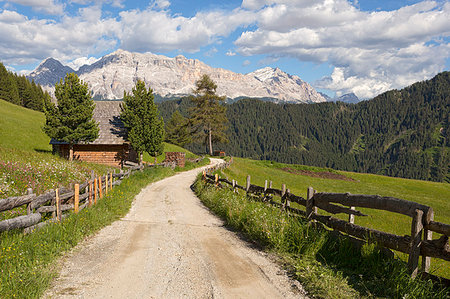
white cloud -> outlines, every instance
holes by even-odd
[[[236,54],[236,53],[230,50],[228,50],[225,55],[228,56],[235,56]]]
[[[81,10],[79,15],[75,17],[63,16],[60,22],[56,22],[52,20],[40,19],[29,19],[25,16],[13,11],[4,10],[0,12],[0,55],[5,63],[18,64],[23,64],[32,63],[47,57],[52,57],[64,61],[71,60],[75,57],[86,56],[92,53],[96,53],[111,49],[116,46],[117,41],[112,38],[117,31],[121,28],[114,19],[100,19],[100,8],[92,7]]]
[[[122,29],[118,37],[121,41],[121,47],[127,50],[134,51],[145,51],[150,50],[155,52],[160,51],[182,50],[188,52],[197,52],[202,47],[217,41],[221,37],[227,36],[237,28],[254,22],[256,16],[251,12],[239,9],[236,9],[230,12],[222,11],[217,11],[199,12],[194,17],[188,18],[178,15],[172,15],[167,11],[156,11],[150,8],[144,11],[136,10],[124,11],[120,13],[120,21]]]
[[[257,27],[255,30],[243,32],[235,43],[240,54],[247,55],[264,54],[277,57],[283,56],[294,57],[302,61],[310,61],[320,63],[327,62],[335,66],[335,70],[330,77],[317,82],[317,87],[330,89],[339,92],[353,92],[361,97],[371,97],[390,88],[398,88],[430,77],[442,70],[449,55],[449,45],[437,38],[450,36],[450,3],[439,4],[433,1],[426,1],[392,11],[363,12],[346,0],[298,1],[270,1],[248,0],[243,2],[243,7],[251,9],[260,9]]]
[[[251,63],[251,61],[249,60],[244,60],[242,64],[244,66],[249,66]]]
[[[153,7],[159,9],[166,9],[171,5],[170,1],[166,0],[154,0],[150,7]]]
[[[6,2],[20,4],[20,5],[29,6],[31,7],[35,10],[44,12],[48,14],[55,15],[59,15],[63,13],[64,9],[63,5],[60,3],[54,1],[56,0],[9,0]]]

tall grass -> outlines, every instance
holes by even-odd
[[[300,217],[290,216],[276,208],[260,202],[248,200],[245,195],[239,195],[227,190],[220,190],[204,184],[201,180],[197,180],[195,187],[196,192],[204,204],[226,221],[227,225],[244,233],[251,240],[257,242],[265,249],[277,253],[291,269],[296,278],[300,281],[311,296],[322,298],[386,297],[393,298],[448,298],[450,291],[434,285],[431,281],[413,280],[409,277],[406,265],[403,261],[385,256],[379,248],[373,244],[368,244],[360,248],[355,247],[348,239],[335,237],[330,231],[323,228],[309,225]]]
[[[13,231],[2,233],[0,241],[0,298],[39,298],[47,287],[52,278],[56,275],[53,264],[63,253],[73,247],[84,238],[125,215],[128,211],[135,196],[145,186],[152,182],[174,174],[174,171],[169,168],[148,168],[142,172],[137,172],[116,187],[94,206],[84,209],[78,214],[72,214],[60,224],[51,224],[38,231],[25,235],[20,231]]]
[[[332,170],[332,172],[344,175],[355,181],[348,181],[313,177],[286,172],[283,168],[289,168],[313,171],[317,172],[330,170],[321,168],[305,166],[284,164],[268,161],[257,161],[248,159],[234,158],[233,164],[223,172],[230,179],[238,180],[240,185],[245,185],[246,177],[250,174],[252,183],[263,187],[265,179],[273,181],[274,188],[281,188],[281,184],[286,184],[292,194],[306,197],[306,189],[311,186],[319,192],[327,192],[377,195],[394,197],[416,202],[430,206],[434,209],[436,222],[450,223],[450,207],[449,202],[450,184],[399,178],[377,175],[347,172]],[[411,231],[411,218],[406,216],[381,210],[357,208],[369,217],[355,217],[355,224],[399,235],[409,235]],[[450,279],[450,269],[449,262],[432,258],[431,263],[431,273]],[[407,254],[395,253],[406,261]],[[432,238],[439,238],[438,234],[434,233]],[[325,212],[319,209],[319,214],[326,214]],[[346,217],[337,215],[338,218]]]

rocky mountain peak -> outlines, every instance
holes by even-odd
[[[277,68],[266,67],[247,74],[240,74],[224,69],[211,67],[196,59],[189,59],[181,55],[172,58],[151,53],[133,53],[119,49],[103,57],[92,64],[83,66],[76,72],[82,80],[88,84],[95,99],[119,99],[123,97],[124,91],[130,92],[137,80],[143,80],[147,86],[152,88],[154,93],[163,97],[170,96],[181,96],[191,94],[195,87],[195,82],[204,74],[208,74],[218,85],[217,94],[232,99],[245,97],[256,98],[271,98],[275,102],[286,102],[299,103],[322,102],[327,101],[314,88],[296,76],[290,75]],[[69,71],[74,71],[54,60],[55,67],[42,69],[40,75],[34,77],[36,82],[42,85],[52,86]],[[38,67],[32,74],[40,71]]]
[[[47,58],[32,72],[30,74],[27,78],[33,79],[37,83],[44,85],[54,85],[59,82],[61,78],[64,78],[66,74],[74,72],[75,71],[71,68],[62,64],[57,60],[53,58]],[[40,83],[45,81],[45,84]]]

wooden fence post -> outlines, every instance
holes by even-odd
[[[94,204],[97,204],[97,197],[98,181],[96,177],[94,180]]]
[[[89,185],[88,189],[89,187],[88,203],[89,206],[92,206],[92,202],[93,188],[93,184],[92,180],[89,181]]]
[[[112,183],[113,185],[113,176],[111,172],[110,175],[110,181],[109,179],[110,185],[110,189],[111,191],[113,187]]]
[[[215,186],[217,187],[219,183],[219,176],[216,172],[215,177]]]
[[[268,187],[268,182],[269,181],[265,180],[264,190],[263,201],[266,201],[267,199],[267,194],[266,194]]]
[[[314,199],[313,201],[314,190],[312,187],[308,187],[307,192],[306,211],[306,215],[308,220],[311,220],[312,215],[316,213],[317,213],[317,207],[314,206]]]
[[[418,275],[418,268],[420,253],[420,248],[422,236],[423,226],[422,217],[423,219],[423,211],[416,208],[415,214],[412,220],[411,233],[411,238],[410,251],[408,261],[408,266],[411,273],[411,277],[414,278]]]
[[[101,175],[98,179],[99,199],[102,199],[103,197],[102,182],[102,178]]]
[[[428,273],[430,266],[431,258],[426,256],[422,256],[422,271],[426,273]],[[430,222],[434,220],[434,212],[432,208],[430,207],[427,214],[424,218],[425,223],[425,226],[429,224]],[[427,241],[431,241],[432,239],[432,231],[427,229],[424,229],[424,231],[423,240]]]
[[[105,179],[105,196],[108,192],[109,185],[108,182],[108,178],[109,174],[107,173],[106,172]]]
[[[62,220],[61,209],[61,202],[58,189],[56,189],[55,194],[56,212],[56,217],[58,222],[60,222]]]
[[[286,210],[286,207],[290,207],[289,197],[290,191],[290,189],[287,189],[286,191],[284,205],[284,210]]]
[[[286,185],[284,184],[282,184],[281,195],[281,202],[283,210],[285,207],[285,203],[286,197],[285,199],[286,191]]]
[[[236,192],[235,187],[236,189],[235,185],[236,187],[236,182],[233,178],[232,183],[232,189],[234,193]]]
[[[28,205],[27,203],[27,215],[30,215],[32,213],[31,208],[31,201]],[[32,188],[28,188],[27,191],[27,195],[29,195],[33,194],[33,192]]]
[[[354,224],[354,220],[355,218],[354,214],[349,214],[349,223]],[[353,207],[350,207],[351,210],[355,210],[355,207],[351,206]]]
[[[246,187],[246,191],[248,192],[250,188],[250,185],[251,179],[250,175],[247,176]]]
[[[75,184],[74,187],[74,212],[77,213],[79,212],[79,184]]]

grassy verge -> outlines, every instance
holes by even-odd
[[[311,296],[321,298],[387,297],[392,298],[449,298],[450,290],[440,288],[429,281],[411,280],[407,272],[406,264],[400,260],[386,257],[374,244],[368,244],[357,250],[347,239],[333,237],[331,232],[322,228],[315,228],[308,225],[305,221],[298,217],[291,217],[274,207],[258,202],[250,201],[243,195],[239,195],[227,190],[220,190],[206,185],[199,179],[195,185],[195,189],[202,202],[215,213],[225,220],[227,225],[242,232],[250,239],[257,242],[265,249],[276,253],[292,271],[296,278],[300,281]]]
[[[40,230],[28,235],[24,235],[19,231],[6,232],[1,235],[0,246],[0,298],[39,298],[47,287],[51,279],[55,276],[53,264],[63,253],[73,247],[84,238],[125,215],[128,211],[135,196],[145,186],[152,182],[174,174],[175,172],[169,168],[162,168],[158,167],[147,169],[143,172],[137,172],[127,179],[123,180],[122,184],[116,187],[95,206],[83,210],[78,214],[72,214],[60,224],[49,225]]]
[[[293,194],[305,197],[307,188],[311,186],[320,192],[328,192],[360,194],[368,194],[395,197],[420,203],[433,207],[435,214],[435,220],[445,223],[450,223],[450,208],[449,204],[450,184],[390,177],[378,175],[356,173],[339,171],[314,167],[284,164],[268,161],[257,161],[248,159],[234,158],[233,164],[223,172],[230,179],[238,180],[240,185],[245,185],[247,175],[250,174],[252,183],[263,187],[265,179],[273,181],[273,186],[280,189],[283,182]],[[399,235],[411,235],[411,218],[399,214],[373,209],[357,208],[369,217],[355,217],[355,224]],[[352,181],[315,177],[288,172],[282,169],[287,168],[317,172],[326,171],[336,173],[352,179]],[[450,269],[449,262],[438,259],[431,259],[431,273],[450,279]],[[408,259],[406,254],[400,253],[395,253],[404,260]],[[434,233],[432,238],[439,238],[439,234]],[[345,215],[335,217],[348,219]],[[319,213],[326,215],[327,214],[319,209]]]

